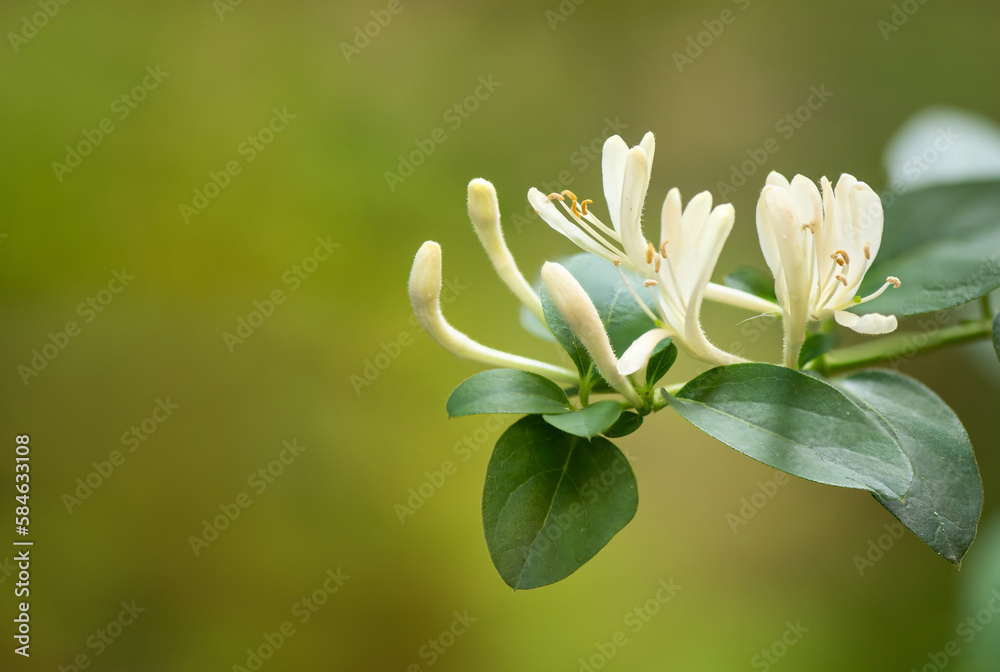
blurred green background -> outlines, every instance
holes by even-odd
[[[768,169],[835,178],[842,171],[883,187],[882,149],[895,129],[918,109],[942,102],[1000,119],[1000,89],[988,83],[1000,58],[1000,13],[994,3],[893,3],[671,2],[297,2],[10,2],[0,7],[0,157],[0,373],[3,500],[13,509],[13,436],[27,432],[32,438],[32,658],[0,653],[2,669],[68,669],[81,654],[94,670],[230,670],[288,621],[296,630],[264,664],[264,670],[577,670],[625,631],[605,669],[769,669],[759,656],[798,621],[809,630],[773,665],[795,670],[911,670],[945,646],[977,600],[960,602],[963,576],[908,533],[862,574],[855,563],[893,520],[869,495],[792,479],[736,534],[727,521],[775,472],[716,443],[667,411],[618,444],[633,457],[642,502],[635,520],[581,571],[552,587],[512,594],[493,570],[482,536],[478,499],[496,427],[484,417],[447,421],[443,406],[449,390],[480,367],[455,360],[413,327],[404,287],[413,253],[426,238],[443,244],[445,277],[462,289],[445,311],[455,325],[494,347],[550,359],[556,352],[516,327],[517,304],[493,274],[465,216],[465,187],[472,177],[488,177],[498,188],[510,246],[531,276],[543,261],[576,251],[536,218],[524,221],[527,188],[556,180],[601,204],[600,168],[579,147],[600,143],[610,119],[632,145],[649,129],[658,134],[649,210],[654,213],[671,185],[686,197],[728,181],[733,167],[774,136],[780,149],[733,195],[738,221],[715,278],[747,262],[763,267],[753,223],[754,201]],[[998,515],[997,363],[965,348],[924,356],[901,369],[933,387],[962,416],[977,449],[986,492],[985,522]],[[447,459],[458,469],[402,524],[395,510]],[[249,506],[196,555],[189,540],[242,493]],[[623,620],[671,579],[683,589],[635,632]],[[712,307],[706,317],[707,332],[720,344],[750,340],[732,325],[743,313]],[[778,124],[808,100],[811,87],[824,87],[833,95],[789,136]],[[278,289],[283,298],[242,343],[223,339]],[[401,182],[386,177],[440,127],[432,153]],[[294,440],[306,448],[269,483],[252,478]],[[746,343],[749,354],[773,361],[781,347],[774,328]],[[13,578],[1,570],[5,630],[12,632]],[[144,610],[132,625],[107,627],[132,600]],[[458,611],[477,620],[459,637],[443,636]],[[700,35],[707,47],[680,68],[675,57]],[[301,599],[317,591],[326,601],[301,622]],[[989,569],[988,545],[976,544],[966,563]],[[321,587],[337,569],[350,578],[331,596]],[[66,347],[31,369],[52,335]],[[89,137],[101,140],[77,163],[68,153]],[[135,278],[118,294],[106,290],[121,270]],[[320,238],[336,250],[312,262]],[[178,408],[154,421],[158,400]],[[80,330],[66,342],[59,334],[71,320]],[[698,367],[682,361],[674,374],[694,374]],[[118,634],[102,645],[98,631]]]

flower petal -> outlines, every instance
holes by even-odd
[[[846,311],[836,310],[834,314],[836,322],[859,333],[869,335],[876,335],[889,333],[895,330],[898,325],[896,316],[871,313],[861,316]]]
[[[616,135],[605,140],[602,152],[602,167],[604,192],[614,230],[620,234],[619,216],[621,208],[621,198],[625,175],[627,157],[629,152],[628,146],[620,136]]]
[[[790,183],[784,176],[776,171],[771,171],[766,178],[766,185],[782,187],[787,190],[790,190]]]
[[[677,188],[672,188],[668,193],[663,205],[661,217],[661,247],[664,241],[670,241],[674,250],[683,244],[682,221],[682,204],[680,192]]]
[[[634,147],[628,153],[621,200],[621,211],[619,221],[623,248],[626,254],[637,267],[644,268],[648,246],[641,228],[641,216],[649,179],[649,166],[645,151],[640,147]]]
[[[664,339],[671,336],[672,332],[662,328],[655,328],[646,332],[634,341],[618,360],[617,371],[623,375],[629,375],[642,370],[646,367],[653,351],[658,344]]]
[[[529,202],[535,210],[550,227],[564,235],[582,249],[614,262],[620,260],[617,256],[612,254],[606,249],[585,233],[573,222],[566,217],[546,195],[532,187],[527,194]]]

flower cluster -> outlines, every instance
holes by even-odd
[[[590,355],[603,379],[634,406],[642,405],[637,390],[656,346],[668,337],[697,359],[716,366],[746,361],[714,345],[703,331],[699,314],[706,299],[764,314],[781,314],[784,326],[784,365],[795,368],[809,322],[832,319],[862,334],[885,334],[896,329],[896,317],[876,314],[856,315],[847,309],[877,297],[891,285],[898,287],[900,280],[890,276],[879,290],[862,299],[855,295],[882,242],[883,213],[880,199],[868,185],[844,173],[834,188],[824,176],[821,180],[822,193],[815,183],[798,174],[790,181],[774,171],[768,177],[757,206],[756,223],[762,252],[775,280],[777,303],[710,281],[718,259],[735,222],[735,211],[730,204],[715,205],[709,192],[701,192],[684,204],[678,189],[670,189],[662,206],[659,237],[649,240],[643,230],[642,215],[655,149],[654,134],[647,133],[639,145],[629,148],[619,135],[607,139],[602,152],[603,185],[610,226],[595,215],[592,199],[579,199],[570,191],[548,194],[532,188],[527,200],[544,221],[583,250],[603,258],[618,268],[626,288],[655,325],[617,357],[594,303],[575,277],[559,263],[549,262],[542,267],[541,280],[548,297]],[[429,240],[418,250],[409,281],[411,303],[421,324],[438,343],[458,356],[494,366],[527,370],[570,385],[579,381],[578,373],[565,368],[485,347],[452,327],[440,312],[441,248]],[[523,276],[504,241],[496,192],[489,182],[476,178],[468,186],[468,209],[475,231],[501,279],[527,308],[545,325],[541,298]],[[640,278],[648,296],[634,288],[624,271]]]

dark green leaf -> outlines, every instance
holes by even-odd
[[[654,349],[646,370],[646,382],[648,386],[651,386],[661,379],[670,369],[676,360],[678,351],[671,338],[667,338],[660,342]]]
[[[959,564],[974,539],[983,501],[983,489],[972,446],[959,418],[935,393],[917,381],[898,373],[886,370],[872,370],[853,374],[835,381],[839,386],[868,406],[874,414],[891,428],[912,465],[914,476],[911,486],[903,501],[878,500],[905,525],[933,549],[954,564]]]
[[[633,411],[623,411],[615,423],[608,430],[604,432],[604,435],[610,438],[616,438],[626,436],[638,430],[643,421],[643,416]]]
[[[512,369],[497,369],[480,372],[461,383],[452,393],[447,402],[448,416],[455,417],[486,413],[515,413],[519,414],[542,413],[567,413],[573,410],[567,397],[558,384],[538,374]]]
[[[811,361],[823,355],[828,352],[836,346],[837,340],[835,334],[822,334],[813,334],[806,338],[799,355],[798,366],[801,368]]]
[[[684,417],[707,433],[738,451],[779,470],[814,481],[845,487],[866,489],[891,499],[901,499],[909,489],[912,473],[908,459],[885,428],[840,391],[824,381],[798,371],[770,364],[754,363],[717,367],[693,379],[669,403]]]
[[[744,266],[725,277],[723,282],[727,286],[747,292],[754,295],[776,303],[775,282],[771,275],[752,267]]]
[[[488,466],[483,497],[483,525],[488,549],[492,560],[503,580],[514,589],[528,589],[550,584],[569,576],[591,558],[634,517],[638,503],[636,482],[627,459],[612,443],[600,437],[589,440],[567,434],[548,424],[539,416],[528,416],[515,423],[498,440]]]
[[[1000,180],[935,186],[885,198],[885,221],[882,243],[874,266],[868,271],[859,296],[864,296],[880,287],[888,276],[897,276],[902,282],[900,289],[889,289],[878,299],[858,307],[853,312],[874,312],[902,315],[920,314],[958,306],[987,294],[1000,286]]]
[[[622,408],[618,402],[607,400],[593,403],[576,412],[560,414],[548,414],[542,415],[546,422],[567,433],[586,438],[591,438],[603,433],[615,424],[621,414]]]
[[[582,380],[586,380],[595,375],[595,366],[584,346],[563,318],[547,293],[543,285],[540,291],[540,297],[545,318],[549,329],[557,341],[566,351],[576,366]]]
[[[1000,311],[998,311],[994,317],[992,335],[994,347],[999,359],[1000,357]]]

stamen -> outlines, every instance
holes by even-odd
[[[669,240],[664,240],[661,244],[659,250],[660,248],[660,253],[662,257],[666,258],[667,256],[666,247]]]
[[[655,280],[650,279],[645,281],[644,282],[644,287],[650,287],[657,286],[659,283]]]
[[[557,193],[552,193],[547,196],[547,200],[551,201],[555,200],[564,201],[564,200],[563,196]]]
[[[658,255],[655,255],[654,260],[654,271],[655,273],[659,273],[661,265],[662,258]]]
[[[621,260],[616,259],[616,260],[613,261],[613,263],[616,267],[620,267],[622,263]]]
[[[834,277],[839,281],[846,287],[848,283],[846,277],[842,275],[839,274]]]
[[[871,254],[870,252],[871,244],[870,242],[866,242],[864,246],[864,255],[867,260],[871,260]]]
[[[640,297],[626,277],[619,262],[616,262],[615,264],[626,287],[641,308],[654,323],[658,322],[658,318],[652,312]]]
[[[897,277],[893,276],[886,277],[886,282],[893,285],[895,289],[901,287],[901,281]]]
[[[816,231],[816,226],[817,226],[816,222],[810,222],[810,223],[802,225],[802,231],[808,230],[815,235]]]
[[[834,259],[838,265],[843,266],[850,263],[850,258],[846,251],[842,250],[837,250],[835,253],[831,254],[831,259]]]
[[[653,246],[651,242],[647,241],[646,262],[647,264],[651,264],[653,260],[655,252],[655,248]]]
[[[588,216],[587,205],[593,203],[592,199],[584,199],[580,204],[583,216]]]

